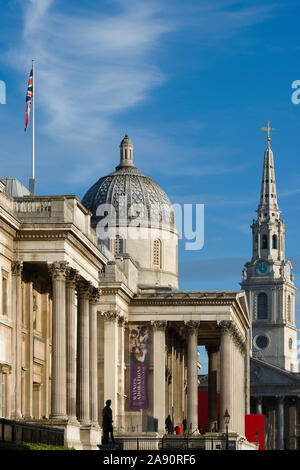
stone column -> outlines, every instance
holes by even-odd
[[[187,430],[189,433],[198,434],[198,368],[197,364],[198,360],[198,352],[197,348],[198,344],[198,330],[200,323],[199,321],[189,321],[185,323],[187,327],[188,335],[188,351],[187,384]]]
[[[66,310],[66,273],[67,263],[63,261],[61,262],[55,262],[50,266],[50,270],[52,278],[52,293],[53,297],[52,308],[52,362],[51,385],[51,419],[67,420],[66,405]]]
[[[15,353],[15,375],[14,382],[15,386],[14,391],[14,396],[15,400],[14,405],[14,415],[17,420],[22,417],[21,402],[22,404],[22,388],[21,381],[22,373],[21,369],[22,337],[22,265],[22,261],[14,261],[12,264],[13,297],[13,306],[15,330],[15,341],[14,345]]]
[[[206,347],[208,355],[208,427],[209,431],[217,431],[217,423],[218,419],[217,410],[217,360],[218,356],[219,346],[215,345],[210,345]]]
[[[258,397],[257,399],[256,397],[256,414],[263,414],[262,411],[262,397]]]
[[[90,356],[89,358],[90,364],[90,412],[91,422],[92,426],[97,427],[99,426],[98,419],[98,378],[97,355],[97,307],[99,300],[100,294],[100,290],[96,288],[92,288],[90,293],[89,316],[89,324],[90,346]]]
[[[121,431],[125,431],[125,326],[129,321],[121,315],[118,319],[118,324],[119,336],[118,334],[119,342],[119,354],[118,352],[119,360],[119,369],[118,373],[119,377],[118,386],[119,394],[118,415],[119,417],[118,426]]]
[[[296,450],[297,448],[297,398],[292,396],[289,400],[289,442],[288,449],[292,450]]]
[[[226,431],[226,428],[223,417],[227,409],[231,417],[229,425],[229,430],[232,425],[233,421],[233,411],[232,394],[233,390],[232,369],[232,321],[222,321],[218,324],[221,331],[220,360],[220,430],[224,432]]]
[[[78,276],[77,271],[71,268],[68,268],[66,282],[66,317],[67,339],[67,412],[68,418],[70,423],[78,424],[76,416],[76,364],[77,342],[76,332],[77,330],[77,312],[75,303],[76,295],[76,283]]]
[[[284,398],[284,396],[277,397],[277,449],[280,450],[284,450]]]
[[[118,387],[118,323],[119,313],[116,308],[102,313],[104,317],[104,405],[107,400],[111,400],[111,405],[114,423],[115,428],[117,425],[117,407],[118,401],[117,399]]]
[[[157,431],[161,434],[165,434],[165,388],[165,366],[166,362],[165,355],[165,332],[167,325],[167,321],[152,321],[151,324],[153,328],[153,416],[158,422]]]
[[[90,425],[90,389],[89,385],[90,369],[89,357],[90,345],[89,314],[89,305],[90,283],[84,280],[78,282],[77,290],[78,298],[78,318],[77,341],[77,418],[82,426],[86,426]]]

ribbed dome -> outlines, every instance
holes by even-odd
[[[130,209],[134,205],[138,204],[144,206],[139,215],[139,219],[144,221],[148,227],[151,220],[151,227],[162,226],[166,225],[173,230],[175,225],[174,211],[169,199],[165,193],[155,181],[139,172],[137,168],[133,165],[132,158],[133,145],[126,134],[120,145],[121,153],[120,165],[116,167],[116,171],[106,176],[100,178],[87,192],[82,200],[83,205],[93,213],[92,224],[94,227],[97,223],[96,211],[101,204],[111,204],[116,211],[117,219],[121,220],[124,217],[119,213],[121,197],[126,198],[127,207],[126,214],[129,221],[135,218],[136,210],[130,213]]]

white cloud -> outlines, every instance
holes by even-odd
[[[57,11],[60,2],[52,0],[30,0],[25,10],[22,48],[9,53],[11,61],[24,71],[30,62],[29,52],[36,60],[36,77],[37,89],[36,94],[40,108],[44,113],[45,130],[49,134],[69,139],[93,138],[109,133],[112,117],[144,100],[152,88],[161,84],[165,79],[164,75],[153,62],[151,55],[162,35],[168,33],[172,28],[168,21],[162,21],[157,17],[158,9],[156,3],[151,2],[147,5],[142,1],[143,8],[136,2],[123,3],[117,14],[99,14],[96,9],[93,16],[75,16]]]

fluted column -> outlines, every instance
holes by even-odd
[[[217,358],[219,347],[215,345],[210,345],[206,347],[208,355],[208,426],[209,432],[217,428],[217,422],[218,418],[217,413]]]
[[[90,412],[91,424],[94,426],[99,426],[98,419],[98,379],[97,356],[97,307],[99,300],[100,294],[100,290],[96,288],[92,288],[90,293],[89,314],[89,319],[90,353],[89,357],[90,373]]]
[[[223,417],[226,409],[231,417],[229,427],[231,427],[233,422],[233,409],[232,396],[233,392],[232,387],[233,384],[232,379],[232,334],[231,330],[232,326],[232,321],[222,321],[219,325],[221,332],[220,359],[220,428],[224,433],[226,429]]]
[[[186,323],[188,335],[188,352],[187,385],[187,430],[189,433],[198,434],[198,364],[197,366],[198,358],[198,352],[197,348],[198,344],[198,330],[200,323],[199,321],[188,321]]]
[[[15,360],[14,383],[15,387],[14,394],[15,399],[14,406],[14,413],[15,419],[20,419],[22,416],[21,404],[22,402],[22,389],[21,380],[22,376],[21,365],[21,352],[22,350],[20,346],[22,343],[22,292],[21,288],[22,278],[22,270],[23,266],[21,261],[14,261],[12,264],[13,297],[13,306],[15,329],[14,335],[15,335],[14,345],[15,355]]]
[[[76,293],[76,283],[78,276],[77,271],[71,268],[68,268],[66,282],[66,317],[67,339],[67,413],[69,421],[75,424],[78,423],[76,416],[76,364],[77,342],[76,332],[77,330],[77,312],[75,303]]]
[[[89,357],[90,345],[89,314],[89,306],[90,284],[89,282],[83,280],[78,283],[77,291],[78,295],[78,320],[77,343],[77,417],[81,425],[85,426],[90,425],[90,385],[89,381],[90,371]]]
[[[107,400],[111,400],[111,406],[113,415],[114,425],[116,427],[118,423],[117,406],[118,402],[117,398],[118,388],[118,343],[118,318],[120,317],[120,313],[115,309],[113,309],[108,311],[102,312],[104,319],[104,405]]]
[[[53,297],[52,308],[52,362],[51,385],[51,418],[63,420],[67,419],[66,406],[66,310],[66,273],[67,263],[63,261],[61,262],[55,262],[50,266],[50,270],[52,278],[52,293]]]
[[[167,321],[152,321],[151,324],[153,328],[153,416],[158,422],[158,426],[157,431],[161,434],[165,432],[165,382],[165,366],[166,362],[165,357],[165,332],[167,325]]]

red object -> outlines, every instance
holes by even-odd
[[[198,423],[201,435],[202,434],[208,429],[208,391],[198,390]],[[220,407],[220,396],[221,395],[217,394],[217,415],[219,419]]]
[[[265,443],[266,425],[265,416],[262,414],[251,414],[249,415],[245,415],[245,435],[248,442],[257,442],[258,438],[259,446],[258,450],[265,450]],[[255,437],[255,433],[257,434]]]
[[[176,431],[177,436],[178,435],[182,435],[182,427],[183,426],[179,425],[175,427]]]

